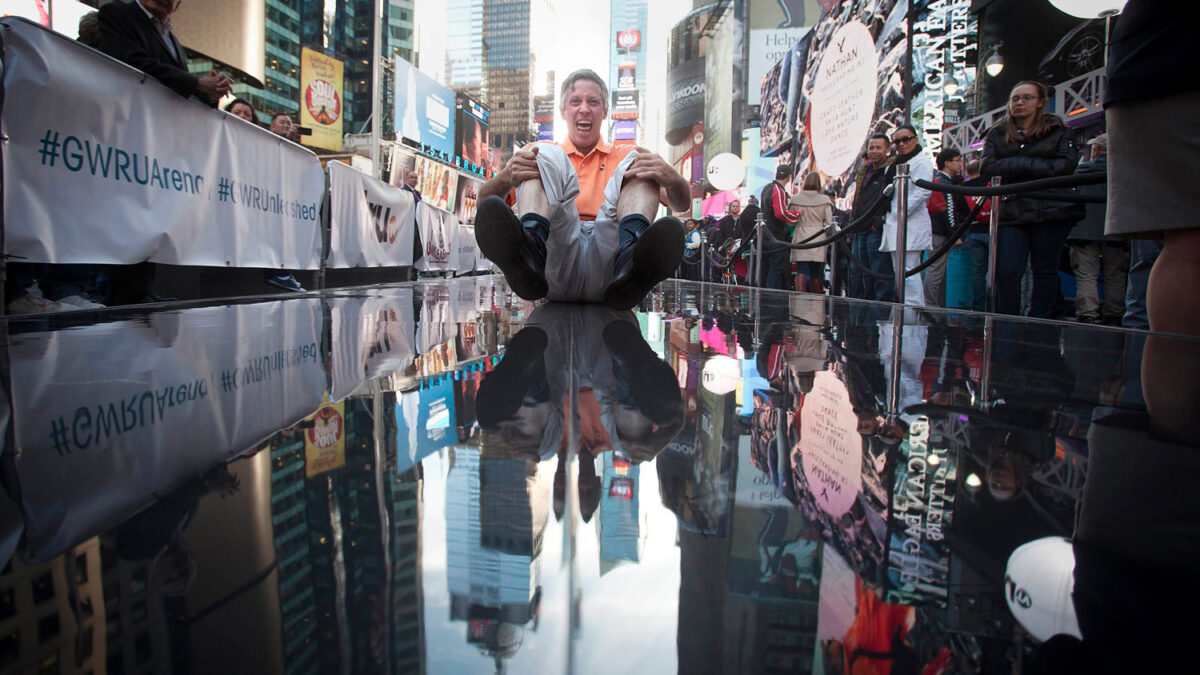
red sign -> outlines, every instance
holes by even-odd
[[[618,47],[627,50],[635,50],[640,46],[641,38],[641,34],[639,30],[624,30],[618,32],[616,38]]]

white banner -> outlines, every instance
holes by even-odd
[[[418,271],[458,271],[458,242],[460,231],[459,222],[453,214],[433,207],[423,201],[417,205],[416,214],[424,255],[416,264]]]
[[[332,268],[409,266],[413,263],[414,215],[415,205],[412,193],[391,186],[341,162],[331,161],[327,165],[330,179],[331,201],[331,244],[327,267]]]
[[[456,270],[463,274],[475,271],[477,268],[478,248],[475,236],[475,229],[473,225],[460,224],[458,246],[458,255],[456,263]]]
[[[312,152],[235,117],[184,98],[148,76],[52,32],[17,18],[2,19],[5,105],[0,123],[8,140],[3,156],[5,253],[23,257],[27,262],[128,264],[146,261],[181,265],[318,269],[321,245],[319,212],[325,184],[321,165]]]
[[[10,335],[9,348],[12,383],[16,473],[26,520],[25,557],[39,562],[124,520],[189,479],[249,449],[282,428],[291,426],[320,407],[327,383],[320,347],[323,311],[320,298],[300,299],[159,313],[139,321],[118,321],[51,332]]]
[[[338,401],[350,395],[365,381],[404,370],[411,364],[416,354],[414,341],[413,290],[410,286],[375,295],[365,296],[361,293],[345,297],[331,297],[328,301],[332,335],[331,400]]]

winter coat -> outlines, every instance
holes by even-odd
[[[1078,160],[1078,154],[1069,130],[1057,117],[1051,116],[1051,130],[1043,137],[1018,143],[1006,142],[1007,123],[1003,121],[994,126],[986,135],[981,164],[981,176],[985,178],[999,176],[1004,184],[1061,176],[1072,175]],[[1046,222],[1079,221],[1084,215],[1083,205],[1010,196],[1002,199],[1000,225],[1026,225]],[[1063,188],[1055,191],[1071,194],[1071,189]]]
[[[1106,203],[1087,203],[1085,207],[1085,217],[1077,223],[1069,235],[1069,239],[1083,241],[1100,241],[1105,240],[1104,231],[1106,216]],[[1079,174],[1102,172],[1107,171],[1107,153],[1095,159],[1081,163],[1074,173]],[[1106,197],[1107,188],[1105,184],[1080,186],[1078,190],[1080,195]],[[1118,241],[1117,238],[1109,241]]]
[[[951,195],[947,193],[932,190],[927,203],[927,207],[931,217],[933,235],[948,236],[951,232],[969,213],[971,208],[963,195]],[[933,182],[955,185],[961,184],[940,169],[934,172]]]
[[[927,206],[930,190],[916,186],[914,182],[910,182],[907,205],[907,248],[909,252],[932,249],[932,226]],[[879,251],[888,252],[896,250],[897,226],[897,216],[900,211],[899,194],[893,194],[890,209],[884,222],[882,241]],[[933,165],[925,151],[919,151],[905,163],[910,167],[910,177],[912,181],[919,180],[932,181],[933,173]]]
[[[802,190],[790,198],[790,209],[799,211],[800,215],[793,234],[792,243],[798,243],[820,232],[832,223],[833,204],[826,195],[808,190]],[[791,262],[824,262],[826,258],[826,247],[807,249],[791,250]]]
[[[852,216],[852,220],[860,218],[890,184],[886,173],[893,163],[893,158],[888,158],[871,174],[869,182],[866,177],[867,169],[865,165],[861,166],[855,176],[855,195]],[[881,229],[885,216],[886,206],[875,211],[871,229]]]

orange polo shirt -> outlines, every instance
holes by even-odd
[[[596,146],[586,155],[581,154],[567,137],[558,144],[566,152],[576,171],[579,181],[580,193],[576,200],[576,206],[582,221],[594,221],[604,201],[604,190],[620,163],[635,146],[629,145],[613,146],[601,137]]]
[[[580,192],[575,202],[581,221],[594,221],[604,201],[604,190],[620,163],[636,146],[630,145],[614,146],[601,138],[591,152],[585,155],[579,152],[568,138],[557,144],[565,151],[573,166],[578,177]],[[507,200],[510,205],[515,204],[515,192],[510,191]],[[529,144],[522,149],[528,149],[537,144]]]

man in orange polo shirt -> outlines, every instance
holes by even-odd
[[[502,270],[511,288],[521,297],[532,300],[544,297],[560,301],[602,301],[615,308],[626,309],[638,304],[654,285],[669,277],[679,265],[683,250],[683,227],[678,219],[668,216],[649,224],[662,202],[677,212],[691,208],[690,184],[658,155],[634,146],[612,146],[601,137],[601,125],[608,112],[608,86],[594,71],[583,69],[570,74],[563,83],[560,95],[560,111],[567,123],[568,137],[559,144],[537,143],[516,152],[504,168],[481,187],[475,230],[481,252]],[[518,217],[510,206],[514,191]]]

